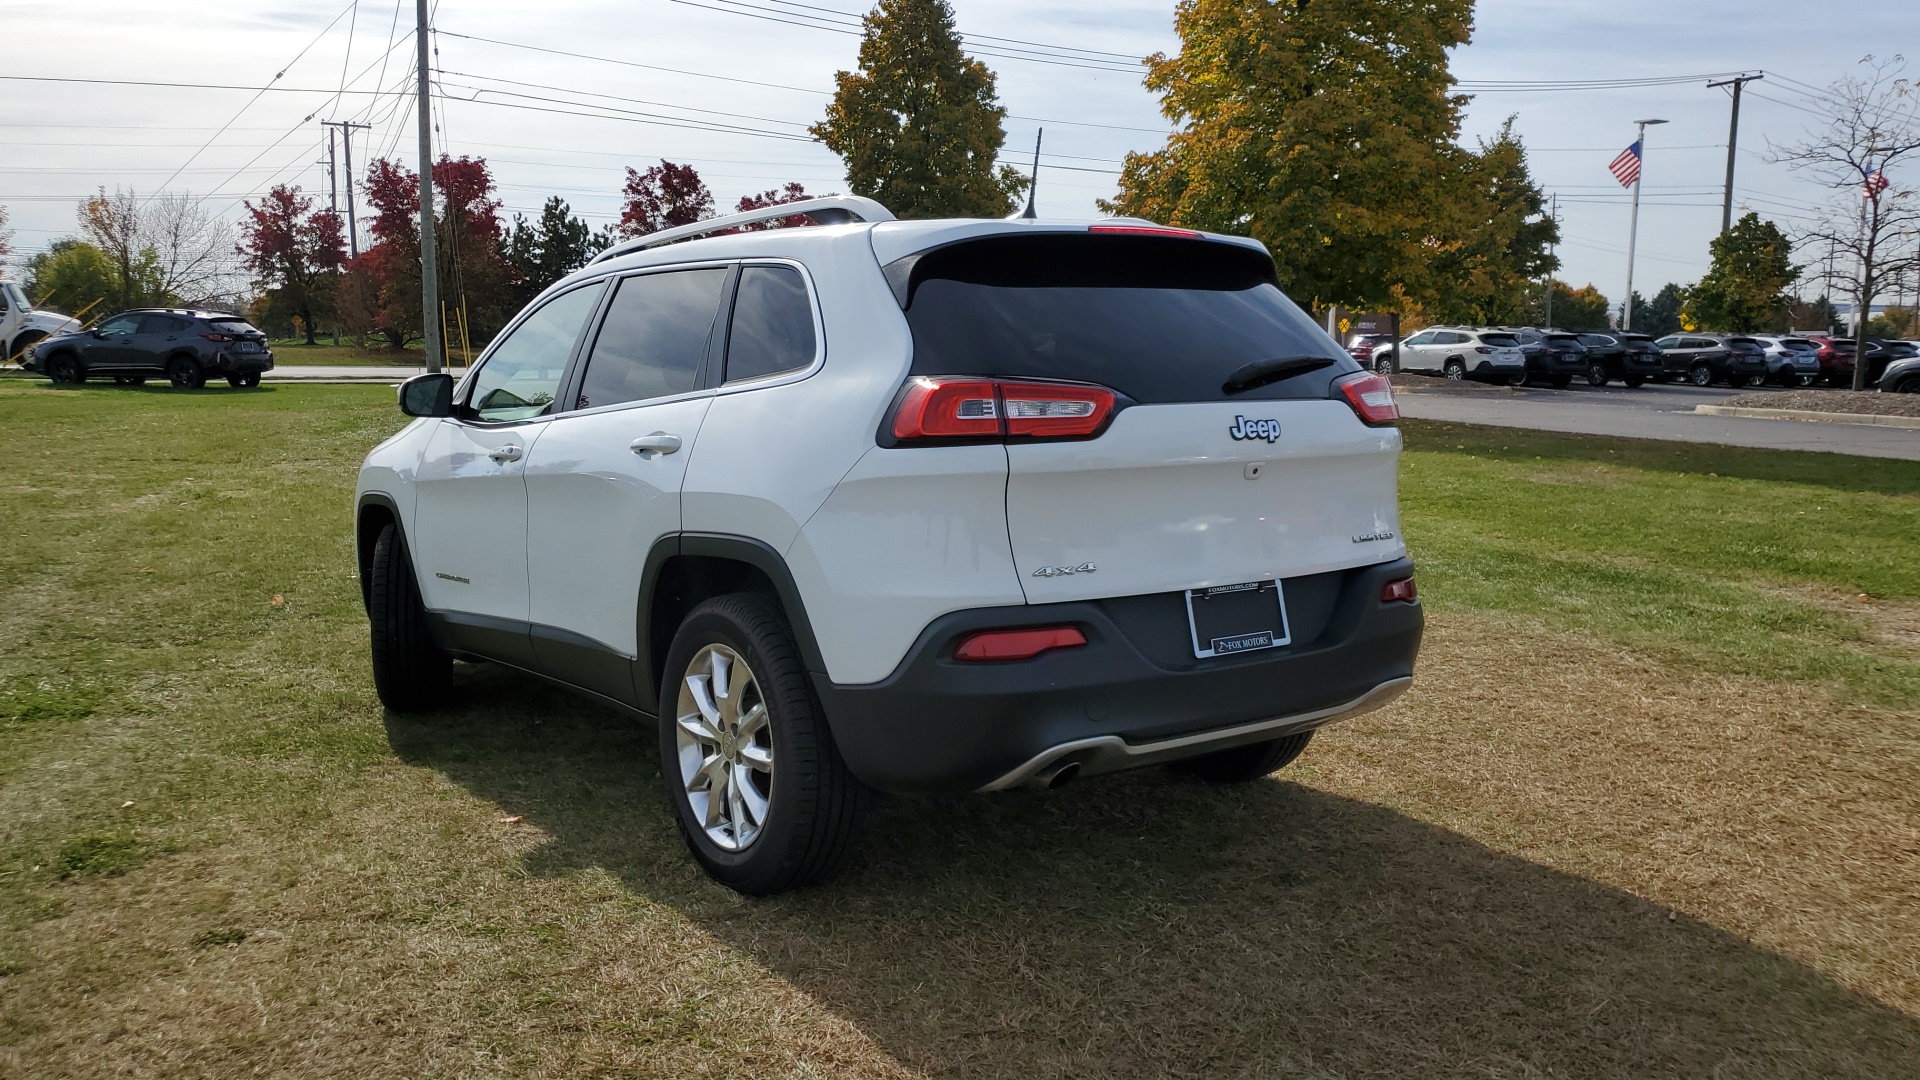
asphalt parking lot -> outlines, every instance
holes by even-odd
[[[1837,423],[1695,414],[1695,406],[1718,404],[1741,394],[1785,392],[1778,387],[1732,388],[1650,384],[1632,389],[1615,383],[1600,389],[1577,383],[1565,389],[1453,386],[1438,378],[1396,376],[1401,412],[1409,418],[1515,427],[1549,431],[1696,442],[1749,447],[1816,451],[1920,461],[1920,430]]]

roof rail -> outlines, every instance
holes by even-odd
[[[802,215],[810,217],[818,224],[841,224],[851,222],[881,222],[895,220],[895,216],[877,201],[859,196],[835,195],[792,202],[704,220],[687,225],[662,230],[616,244],[599,253],[589,265],[634,252],[760,222]]]

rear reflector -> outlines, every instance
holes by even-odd
[[[1383,588],[1381,595],[1381,602],[1402,602],[1411,603],[1417,600],[1417,589],[1413,577],[1408,577],[1388,582]]]
[[[909,381],[891,424],[891,434],[898,443],[943,439],[1074,438],[1097,436],[1113,415],[1119,396],[1102,386],[1067,383],[1028,383],[964,377],[917,377]]]
[[[965,662],[986,662],[1027,660],[1050,650],[1083,646],[1087,643],[1084,634],[1075,626],[990,631],[974,634],[963,641],[956,651],[954,659]]]
[[[1151,225],[1113,224],[1096,224],[1088,226],[1088,232],[1100,234],[1117,234],[1171,237],[1191,239],[1203,239],[1203,234],[1198,231]]]
[[[1400,418],[1388,378],[1382,375],[1363,372],[1345,376],[1334,384],[1363,422],[1372,425],[1392,424]]]

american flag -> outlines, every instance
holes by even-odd
[[[1874,199],[1890,185],[1883,171],[1875,171],[1867,176],[1864,185],[1865,198]]]
[[[1623,187],[1631,187],[1639,180],[1641,169],[1641,142],[1635,141],[1610,163],[1609,169]]]

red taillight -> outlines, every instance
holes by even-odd
[[[1475,347],[1475,352],[1479,354],[1490,354],[1494,351],[1493,348],[1482,345]]]
[[[219,333],[210,332],[202,335],[207,340],[218,343],[226,343],[234,340],[231,336]]]
[[[1364,423],[1377,425],[1394,423],[1400,417],[1393,398],[1390,381],[1386,376],[1362,372],[1348,375],[1337,381],[1335,385]]]
[[[1117,224],[1096,224],[1088,226],[1089,233],[1139,235],[1195,239],[1203,239],[1203,234],[1198,231],[1151,225]]]
[[[917,378],[910,381],[894,418],[893,435],[897,440],[996,437],[1003,435],[995,383],[985,380],[947,380]]]
[[[989,631],[975,634],[965,639],[956,650],[955,659],[964,662],[988,662],[1026,660],[1055,649],[1084,646],[1087,642],[1084,634],[1076,626]]]
[[[1417,601],[1417,589],[1413,577],[1407,577],[1386,583],[1381,594],[1381,603],[1398,602],[1412,603]]]
[[[999,385],[1008,435],[1026,437],[1066,437],[1091,435],[1099,431],[1113,410],[1116,395],[1111,391],[1098,386],[1062,384],[1007,383]]]
[[[1092,436],[1100,432],[1114,413],[1119,397],[1112,391],[1100,386],[1066,383],[1032,383],[961,377],[918,377],[909,381],[893,419],[890,432],[897,442],[944,439],[1065,438]]]

